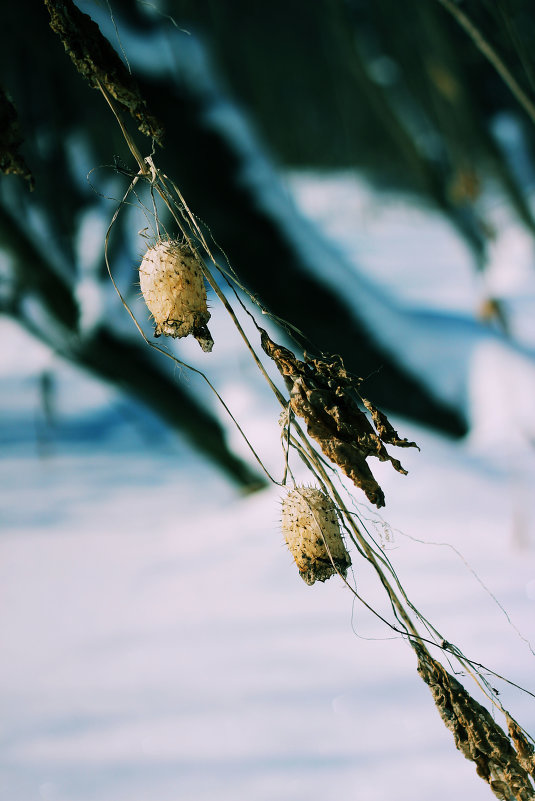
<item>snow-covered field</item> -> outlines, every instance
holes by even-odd
[[[361,801],[445,801],[454,798],[491,799],[491,791],[457,751],[416,671],[412,650],[356,603],[338,579],[308,588],[299,577],[279,531],[279,488],[242,498],[212,468],[144,412],[94,379],[59,361],[10,321],[0,320],[0,473],[2,534],[0,540],[0,798],[9,801],[321,801],[343,797]],[[520,352],[464,323],[481,298],[467,254],[444,222],[397,197],[378,197],[350,176],[315,176],[289,175],[286,184],[306,213],[332,237],[353,275],[393,312],[386,338],[410,337],[410,362],[429,365],[429,381],[440,390],[440,376],[446,371],[451,393],[460,392],[475,425],[465,443],[452,443],[399,419],[400,434],[419,441],[421,452],[402,452],[407,478],[379,468],[387,500],[384,526],[373,511],[366,512],[416,607],[468,655],[535,692],[534,656],[480,581],[495,595],[515,626],[535,644],[534,364],[531,360],[535,261],[518,228],[514,264],[498,249],[492,275],[503,288],[524,349]],[[283,474],[275,407],[244,356],[217,342],[213,357],[218,387],[271,468]],[[535,734],[535,699],[493,678],[505,706]],[[386,602],[372,575],[354,554],[354,574],[360,593],[379,610]],[[39,398],[39,377],[46,369],[56,381],[55,424],[46,421]],[[227,326],[215,309],[214,329]],[[229,425],[229,439],[246,453]]]

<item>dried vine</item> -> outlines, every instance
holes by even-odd
[[[304,355],[301,361],[288,349],[275,343],[263,328],[257,325],[262,351],[276,366],[284,380],[287,396],[273,383],[262,361],[213,275],[217,271],[238,288],[244,289],[232,273],[220,269],[202,229],[176,185],[158,169],[152,157],[143,158],[126,129],[120,111],[127,111],[135,118],[141,131],[159,142],[163,128],[149,113],[129,72],[90,18],[78,11],[70,0],[43,0],[51,13],[51,23],[78,70],[93,87],[100,89],[115,114],[138,167],[123,201],[140,181],[148,185],[154,204],[154,214],[158,233],[156,197],[168,209],[178,229],[179,236],[235,324],[247,348],[283,409],[283,440],[286,444],[284,477],[279,483],[266,471],[271,482],[286,484],[291,453],[302,459],[321,488],[311,493],[295,487],[299,497],[290,512],[298,517],[307,538],[298,542],[297,552],[303,564],[300,570],[307,583],[337,574],[360,602],[409,641],[417,656],[418,672],[430,689],[443,722],[452,731],[457,748],[476,765],[477,772],[489,785],[497,797],[506,801],[528,801],[535,798],[533,783],[535,768],[533,740],[505,710],[479,664],[466,658],[455,646],[447,642],[411,603],[389,561],[367,536],[366,531],[346,505],[331,478],[331,468],[300,427],[297,417],[304,421],[308,433],[329,461],[341,469],[377,508],[385,505],[384,495],[368,464],[368,457],[390,462],[396,471],[406,473],[400,462],[389,454],[386,445],[405,448],[418,446],[399,436],[384,414],[360,394],[360,381],[349,375],[340,359]],[[346,572],[351,560],[340,538],[339,526],[363,559],[371,563],[389,599],[396,623],[390,622],[376,613],[347,581]],[[492,704],[505,714],[508,734],[495,722],[488,711],[430,654],[428,645],[442,650],[473,678]],[[190,367],[172,353],[149,340],[116,285],[107,259],[111,280],[131,318],[148,345],[185,367]],[[160,322],[157,332],[183,335],[180,319]],[[108,232],[107,239],[123,204],[119,205]],[[250,442],[246,440],[257,460],[262,463]],[[426,637],[418,630],[424,626]]]

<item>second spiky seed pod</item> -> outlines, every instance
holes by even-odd
[[[289,492],[282,502],[282,529],[287,544],[294,558],[302,578],[309,586],[318,580],[323,582],[336,573],[341,573],[345,579],[351,560],[342,539],[336,510],[330,498],[319,489],[307,487],[298,487]]]
[[[212,351],[213,341],[206,324],[211,317],[207,307],[207,296],[201,264],[195,253],[187,246],[171,240],[163,240],[148,249],[144,256],[139,269],[140,285],[143,296],[155,322],[155,336],[165,335],[180,339],[192,333],[204,351]]]

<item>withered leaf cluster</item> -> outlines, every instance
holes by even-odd
[[[532,742],[529,742],[525,734],[519,725],[510,715],[506,713],[506,718],[509,734],[517,752],[519,762],[526,771],[535,781],[535,748]]]
[[[160,145],[163,135],[163,128],[157,119],[148,113],[146,101],[142,97],[136,82],[97,25],[90,17],[79,10],[71,0],[44,0],[51,17],[50,26],[63,42],[66,51],[71,58],[76,68],[92,87],[98,89],[100,85],[136,120],[140,131],[154,138]]]
[[[472,698],[462,685],[435,660],[417,643],[412,643],[418,657],[418,672],[431,690],[435,704],[445,725],[453,734],[456,746],[466,758],[474,762],[478,775],[488,782],[496,797],[504,801],[534,801],[535,793],[530,776],[535,777],[532,748],[516,722],[511,717],[507,719],[512,739],[518,750],[513,745],[503,730],[493,719],[488,710]]]
[[[23,141],[20,129],[17,113],[14,106],[3,89],[0,86],[0,171],[5,174],[16,174],[28,181],[31,189],[33,189],[34,181],[32,174],[18,150]]]
[[[374,477],[366,460],[371,455],[382,461],[389,461],[398,472],[407,474],[399,461],[391,456],[385,448],[385,443],[401,447],[418,447],[415,443],[399,437],[385,415],[359,394],[359,381],[347,373],[340,358],[329,360],[312,359],[305,354],[304,361],[298,360],[290,350],[273,342],[266,332],[262,330],[261,341],[263,350],[275,363],[284,379],[290,395],[290,405],[293,412],[305,421],[309,435],[319,443],[324,454],[342,470],[366,495],[370,502],[379,507],[385,506],[384,493]],[[358,404],[359,399],[370,414],[373,425]]]

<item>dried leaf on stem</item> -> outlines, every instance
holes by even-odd
[[[384,493],[374,477],[366,460],[371,455],[382,461],[389,461],[398,472],[407,474],[400,462],[388,453],[384,443],[405,447],[417,447],[416,443],[400,438],[383,413],[378,410],[358,392],[358,380],[348,374],[339,358],[329,361],[309,358],[306,354],[304,362],[297,359],[291,351],[273,342],[266,332],[262,329],[261,340],[263,350],[275,363],[284,379],[290,395],[290,405],[293,412],[305,420],[309,435],[319,443],[324,454],[333,462],[360,488],[364,491],[368,499],[378,507],[385,506]],[[357,396],[370,412],[376,431],[371,424],[366,415],[357,405]]]

